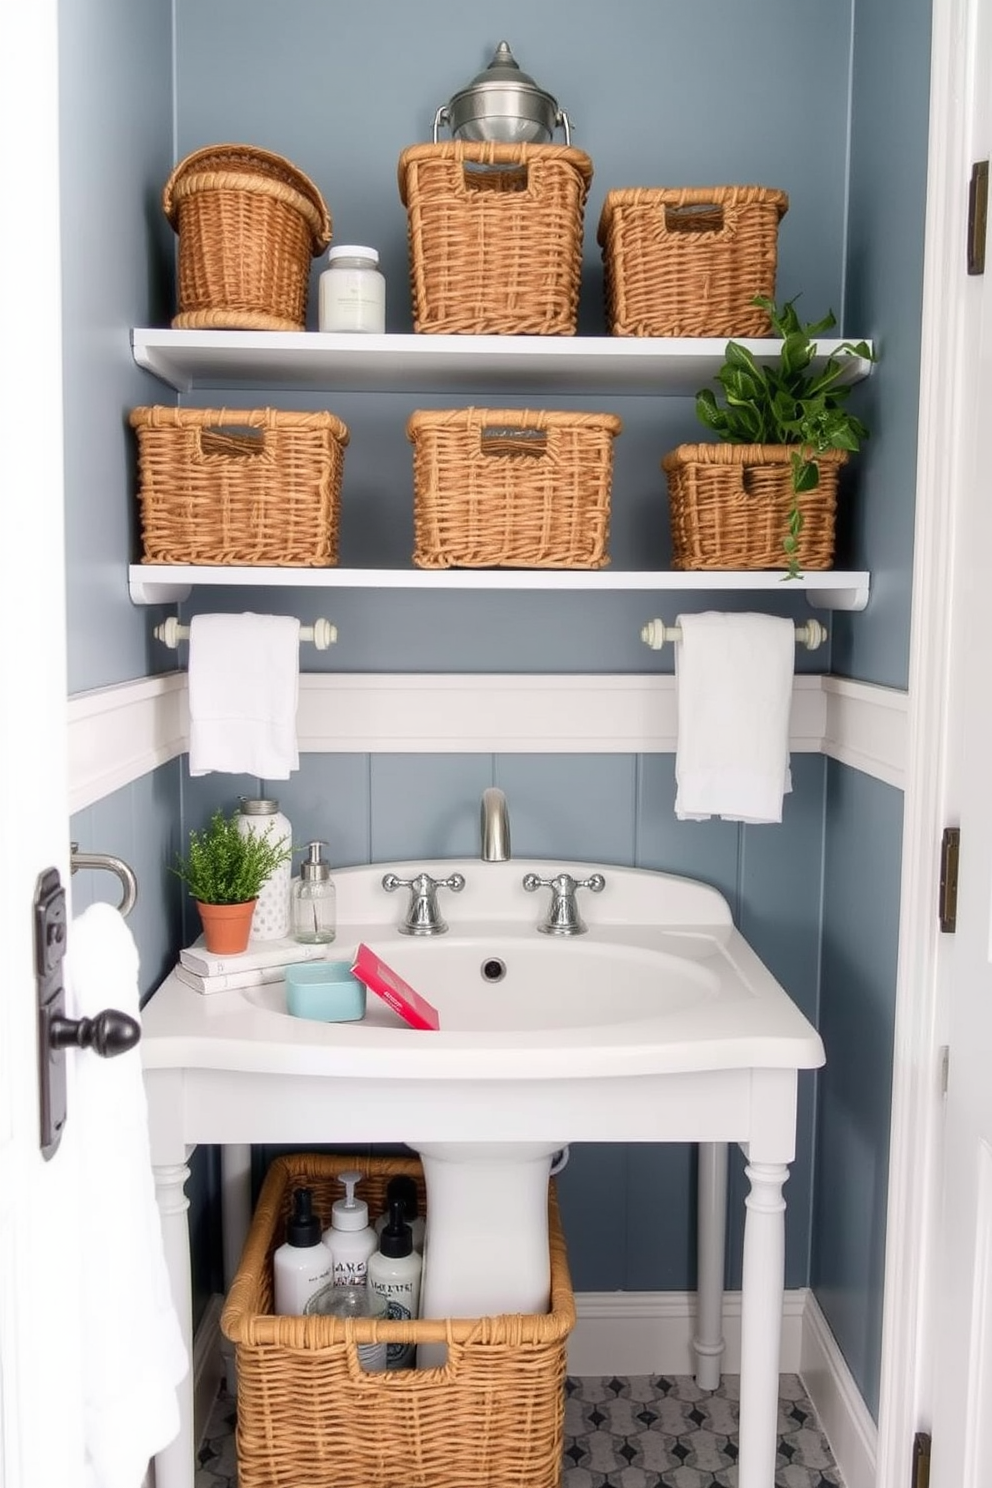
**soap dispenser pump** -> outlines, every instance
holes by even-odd
[[[304,1314],[308,1302],[320,1289],[328,1284],[331,1274],[332,1257],[328,1247],[323,1243],[319,1217],[313,1212],[313,1194],[310,1188],[297,1188],[294,1193],[292,1210],[287,1226],[285,1242],[273,1254],[273,1284],[275,1313],[295,1316]]]
[[[334,1202],[331,1212],[331,1225],[324,1233],[323,1239],[332,1256],[334,1285],[366,1286],[368,1260],[377,1247],[377,1238],[368,1221],[368,1207],[364,1200],[355,1198],[355,1187],[363,1178],[362,1172],[349,1170],[340,1173],[337,1180],[345,1187],[345,1197]]]
[[[368,1262],[368,1285],[386,1298],[388,1319],[407,1322],[418,1319],[423,1258],[414,1250],[412,1228],[404,1220],[404,1200],[398,1196],[390,1201],[388,1221],[379,1238],[379,1248]],[[387,1370],[413,1368],[415,1363],[416,1347],[414,1343],[390,1342],[387,1347]]]
[[[327,843],[315,840],[307,845],[307,857],[302,864],[299,878],[294,881],[292,888],[292,934],[297,942],[309,944],[331,943],[336,934],[336,893],[334,884],[330,877],[330,867],[320,851]]]

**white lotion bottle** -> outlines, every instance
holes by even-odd
[[[368,1221],[368,1207],[364,1200],[355,1199],[355,1188],[363,1176],[361,1172],[348,1170],[339,1174],[337,1179],[345,1186],[345,1197],[336,1201],[332,1206],[330,1227],[324,1232],[323,1239],[332,1257],[332,1274],[335,1285],[366,1285],[368,1261],[377,1248],[376,1236]]]
[[[277,1314],[303,1315],[311,1298],[330,1281],[332,1266],[331,1253],[322,1240],[319,1217],[313,1212],[313,1193],[309,1188],[297,1188],[294,1193],[293,1210],[287,1225],[286,1241],[273,1254],[274,1309]]]
[[[376,1219],[374,1226],[377,1237],[381,1236],[382,1231],[390,1219],[390,1208],[394,1200],[400,1200],[402,1205],[402,1215],[406,1223],[411,1227],[414,1250],[422,1257],[424,1247],[426,1220],[419,1212],[419,1198],[416,1182],[411,1175],[399,1174],[389,1178],[386,1189],[386,1211]]]
[[[412,1231],[403,1218],[403,1203],[400,1198],[391,1202],[388,1222],[383,1229],[379,1241],[379,1248],[368,1261],[368,1285],[386,1298],[388,1321],[411,1321],[417,1319],[419,1312],[422,1259],[414,1249]],[[415,1368],[416,1345],[412,1343],[390,1342],[387,1346],[387,1370]]]

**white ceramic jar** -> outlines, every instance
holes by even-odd
[[[328,250],[328,265],[319,278],[319,331],[324,332],[350,332],[380,334],[385,332],[385,280],[378,267],[378,252],[373,248],[360,245],[339,245]]]
[[[292,875],[291,860],[288,858],[273,871],[261,888],[252,919],[251,940],[270,941],[289,937],[291,928],[291,889]],[[278,800],[241,797],[238,824],[239,831],[244,835],[255,833],[268,836],[270,843],[276,845],[284,838],[286,847],[292,845],[292,829],[288,818],[280,812]]]

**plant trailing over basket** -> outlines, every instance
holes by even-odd
[[[716,376],[725,396],[722,403],[712,389],[703,389],[696,395],[696,411],[700,421],[728,443],[796,446],[790,454],[793,500],[783,544],[790,579],[799,576],[797,548],[804,521],[797,497],[819,485],[818,455],[830,449],[856,452],[869,432],[863,423],[845,407],[852,387],[845,382],[849,358],[875,359],[866,342],[844,343],[819,366],[814,366],[817,337],[833,328],[836,322],[832,312],[817,322],[801,323],[792,299],[778,309],[772,300],[757,295],[752,302],[766,311],[783,344],[776,365],[760,366],[748,347],[732,340],[727,343],[724,363]]]
[[[286,837],[270,842],[271,824],[263,835],[253,832],[243,835],[239,828],[237,811],[228,817],[218,808],[205,830],[190,830],[188,852],[178,856],[172,871],[184,882],[193,898],[200,903],[223,905],[243,904],[258,898],[261,887],[277,867],[291,857],[291,845]]]

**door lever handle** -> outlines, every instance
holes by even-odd
[[[141,1027],[135,1019],[115,1009],[104,1009],[94,1018],[71,1019],[57,1014],[48,1020],[49,1047],[54,1050],[70,1048],[91,1049],[102,1058],[109,1058],[133,1048],[141,1038]]]

